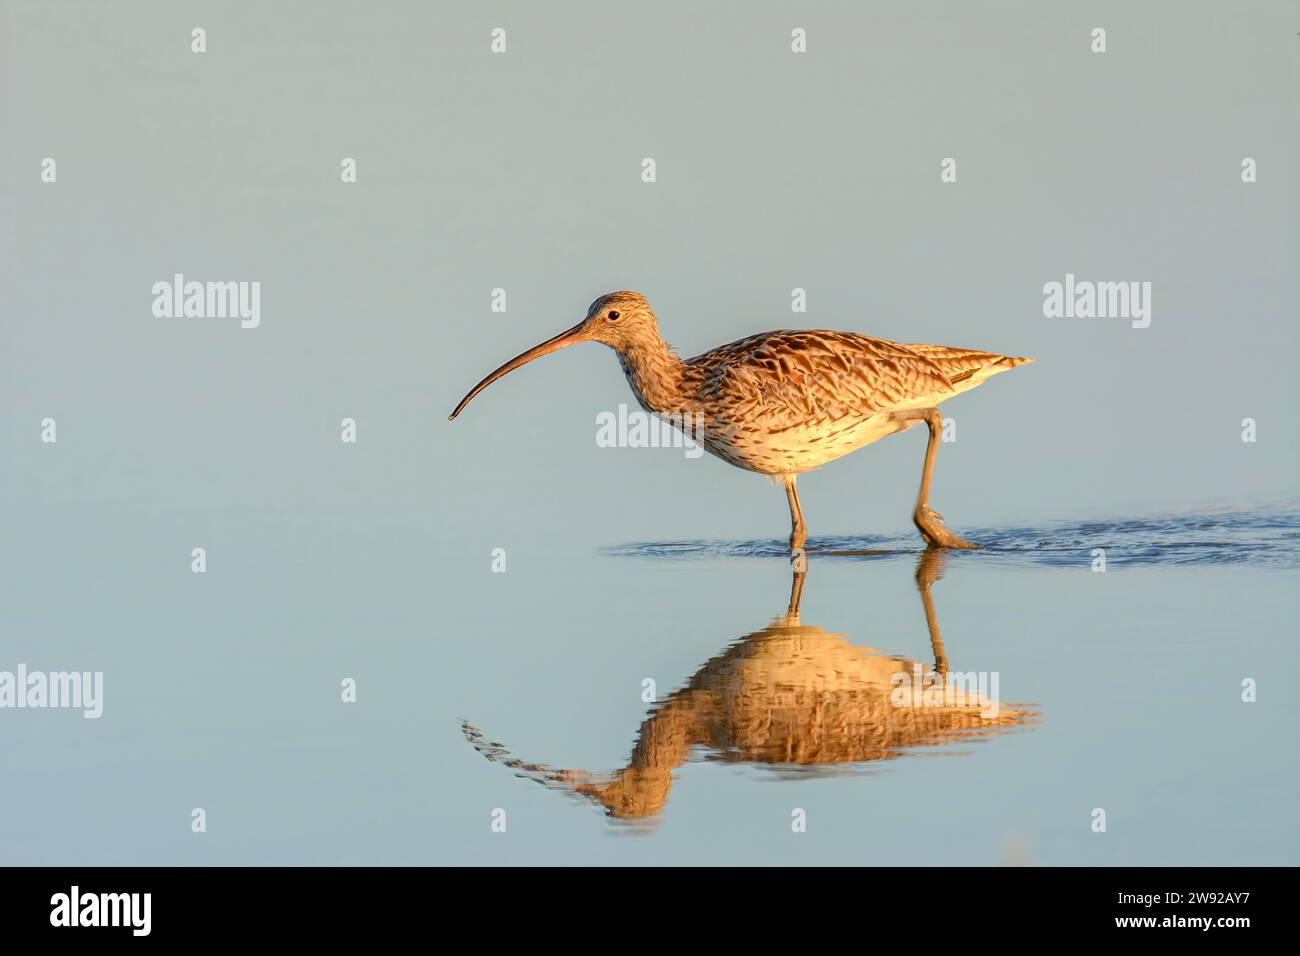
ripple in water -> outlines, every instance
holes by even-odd
[[[958,532],[982,545],[978,552],[952,552],[957,560],[989,560],[1071,568],[1091,560],[1093,548],[1105,548],[1107,567],[1169,565],[1242,566],[1287,569],[1300,567],[1300,506],[1277,506],[1126,518],[1102,521],[1068,522],[1038,527],[960,528]],[[632,543],[604,549],[605,554],[655,558],[789,558],[786,539],[744,541],[680,541]],[[810,555],[862,560],[917,553],[922,547],[915,533],[895,536],[877,535],[819,536],[810,538],[807,550]]]

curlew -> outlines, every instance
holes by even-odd
[[[473,387],[448,417],[453,421],[480,391],[511,371],[542,356],[580,342],[595,341],[613,348],[640,407],[675,424],[692,423],[693,438],[712,454],[737,467],[771,477],[785,487],[790,511],[792,554],[803,548],[808,534],[796,486],[796,477],[889,435],[921,423],[928,425],[929,437],[913,520],[928,546],[954,548],[978,547],[954,535],[928,503],[942,420],[938,407],[942,401],[979,385],[993,375],[1032,361],[983,351],[924,344],[903,344],[853,333],[821,330],[780,330],[756,334],[683,361],[664,341],[649,302],[639,293],[620,290],[595,299],[582,322],[506,362]]]

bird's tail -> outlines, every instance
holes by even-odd
[[[954,384],[976,377],[985,378],[990,375],[1032,362],[1033,358],[1008,356],[984,351],[918,343],[904,346],[909,350],[919,355],[933,365]]]
[[[1019,366],[1034,362],[1033,358],[1009,356],[989,352],[924,344],[909,344],[905,347],[926,359],[942,373],[952,385],[955,394],[970,390],[992,376]]]
[[[998,361],[992,364],[1011,368],[1033,363],[1036,359],[1029,357],[1001,356]]]

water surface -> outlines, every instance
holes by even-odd
[[[106,700],[101,720],[50,710],[7,713],[0,760],[10,785],[0,795],[0,857],[11,863],[640,863],[1093,864],[1292,863],[1299,859],[1294,695],[1300,662],[1292,627],[1298,609],[1293,537],[1277,512],[990,531],[976,540],[1046,543],[1013,559],[991,547],[926,569],[914,541],[899,539],[894,557],[827,557],[816,540],[794,620],[789,563],[757,546],[680,543],[603,552],[552,538],[544,552],[516,544],[506,574],[492,574],[488,549],[413,505],[326,510],[301,503],[270,509],[65,509],[60,519],[93,531],[71,548],[38,517],[9,517],[10,553],[25,556],[5,607],[6,667],[103,669]],[[885,678],[914,662],[925,671],[998,674],[1001,722],[891,713],[882,696]],[[193,576],[174,544],[199,536],[209,545],[209,573]],[[1106,573],[1092,571],[1091,547],[1100,543],[1110,556]],[[357,703],[340,702],[342,678],[357,680]],[[192,808],[207,810],[208,832],[191,833]],[[845,551],[896,543],[854,536]],[[1106,809],[1107,832],[1091,831],[1093,809]],[[1245,679],[1257,683],[1257,703],[1242,703]],[[807,832],[791,831],[798,810]]]

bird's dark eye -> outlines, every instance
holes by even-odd
[[[611,321],[619,320],[620,314],[618,311],[610,311],[608,314],[608,319]]]

